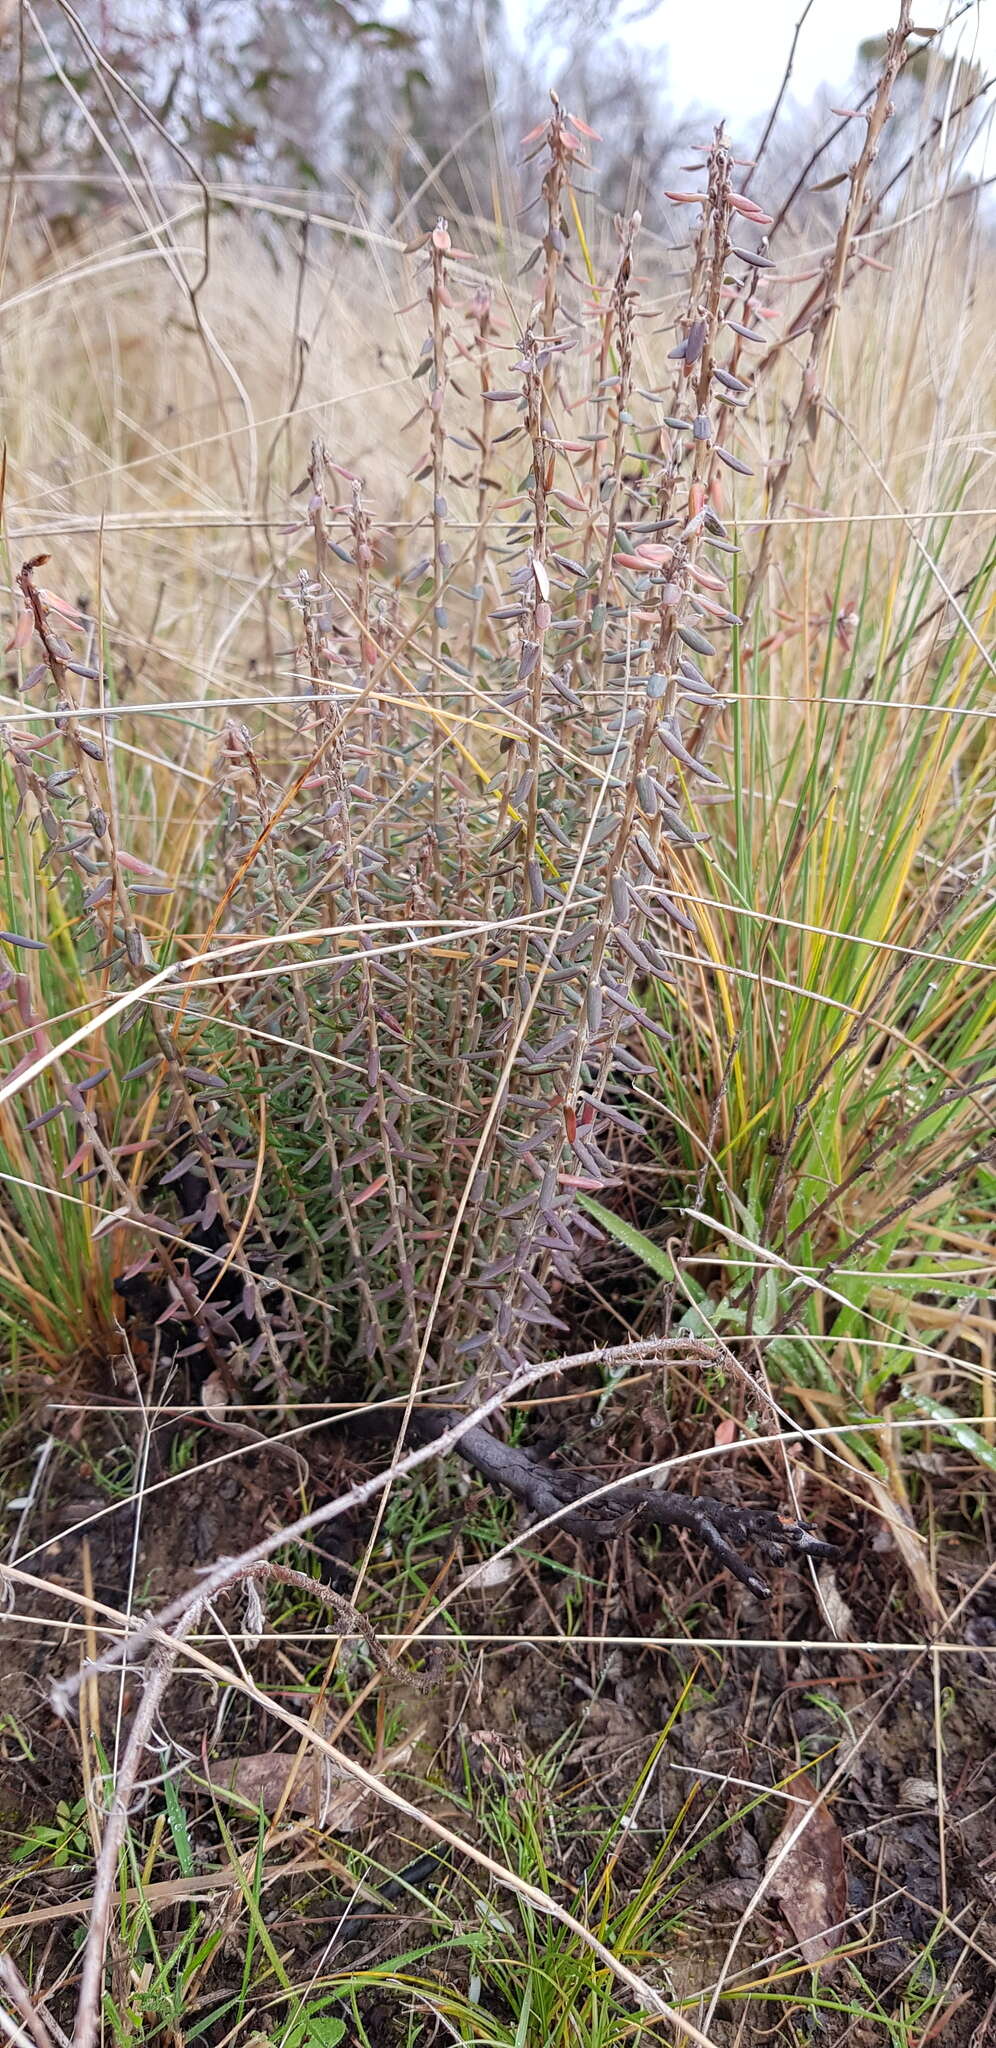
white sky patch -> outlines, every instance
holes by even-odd
[[[767,112],[778,90],[796,24],[803,10],[803,0],[679,0],[662,0],[625,32],[641,43],[665,53],[669,98],[678,112],[697,104],[724,110],[732,127]],[[859,43],[892,27],[898,15],[898,0],[814,0],[800,33],[789,91],[790,98],[805,106],[825,84],[835,93],[846,87],[853,74]],[[976,0],[966,15],[944,35],[943,49],[981,63],[987,76],[996,75],[996,0]],[[953,9],[943,0],[918,0],[913,13],[918,25],[939,28]]]

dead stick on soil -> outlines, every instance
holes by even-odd
[[[190,1661],[218,1683],[235,1686],[242,1694],[330,1759],[341,1773],[486,1872],[502,1886],[552,1918],[581,1941],[633,1995],[640,2008],[665,2019],[698,2048],[716,2048],[716,2043],[682,2014],[668,2005],[648,1982],[626,1966],[587,1927],[550,1896],[457,1835],[340,1750],[279,1700],[265,1695],[247,1675],[230,1672],[194,1645],[185,1645]],[[90,1977],[99,1989],[108,1914],[127,1798],[136,1779],[144,1745],[181,1642],[169,1642],[154,1685],[146,1687],[156,1694],[147,1712],[144,1698],[133,1725],[101,1854],[100,1869],[105,1875],[106,1905],[102,1897],[103,1933],[98,1920],[99,1881],[95,1886],[86,1962],[96,1957]],[[914,1656],[907,1670],[889,1687],[878,1709],[858,1737],[853,1751],[832,1775],[764,1875],[733,1936],[703,2024],[710,2026],[737,1946],[752,1911],[771,1886],[779,1869],[816,1810],[849,1774],[855,1754],[863,1748],[890,1705],[931,1652],[944,1646],[936,1640]],[[95,2003],[84,2010],[83,1989],[72,2048],[93,2048],[97,2015]],[[947,1632],[996,1570],[992,1565],[977,1583],[967,1590],[943,1624]],[[111,1820],[120,1809],[123,1822],[111,1846]],[[227,1584],[233,1587],[242,1575],[230,1566]],[[194,1624],[191,1616],[183,1634]],[[89,1982],[85,1963],[84,1984]]]
[[[2,2006],[0,2006],[0,2027],[7,2038],[15,2044],[15,2048],[37,2048],[37,2042],[33,2043],[31,2038]]]
[[[237,1576],[313,1530],[365,1504],[405,1475],[456,1448],[463,1436],[545,1377],[595,1366],[609,1368],[626,1363],[637,1364],[692,1354],[718,1364],[713,1348],[698,1338],[658,1337],[607,1349],[599,1348],[531,1366],[429,1442],[417,1446],[377,1474],[275,1532],[235,1558],[220,1561],[198,1587],[174,1599],[154,1618],[140,1622],[87,1669],[67,1677],[53,1691],[57,1712],[67,1712],[85,1677],[109,1671],[147,1642],[168,1640],[166,1632],[188,1614],[192,1604],[214,1598]]]
[[[0,1989],[23,2021],[34,2048],[54,2048],[53,2036],[67,2048],[66,2038],[55,2023],[47,2024],[37,2009],[29,1989],[12,1957],[6,1952],[0,1955]],[[11,2019],[10,2015],[0,2009],[0,2024],[13,2042],[21,2043],[26,2040],[25,2034]]]
[[[652,2011],[667,2019],[701,2048],[715,2048],[706,2035],[665,2004],[653,1988],[619,1962],[590,1931],[559,1904],[435,1820],[357,1764],[280,1701],[264,1694],[246,1674],[228,1671],[194,1645],[185,1645],[190,1662],[216,1682],[233,1686],[333,1762],[343,1774],[471,1860],[499,1882],[577,1935],[610,1969]],[[106,1937],[106,1926],[128,1801],[135,1782],[143,1746],[182,1641],[168,1637],[153,1623],[160,1659],[154,1683],[147,1675],[146,1694],[132,1729],[101,1853],[102,1885],[95,1885],[88,1951]],[[936,1638],[917,1652],[905,1673],[890,1687],[877,1713],[858,1738],[856,1749],[862,1748],[892,1701],[929,1654],[945,1645]],[[765,1874],[751,1908],[769,1888],[777,1870],[811,1816],[810,1808],[776,1862]],[[706,2021],[709,2025],[749,1913],[744,1915],[731,1943]],[[991,1566],[976,1585],[968,1589],[943,1625],[947,1632],[996,1569]],[[854,1758],[848,1757],[822,1789],[818,1804],[826,1799],[846,1775]],[[186,1637],[207,1602],[201,1588],[195,1612],[186,1614],[180,1635]],[[73,2048],[92,2048],[93,2032],[81,2031],[82,2010]],[[227,1566],[224,1583],[230,1588],[246,1575],[235,1562]],[[38,1583],[29,1575],[13,1569],[8,1575],[16,1582]],[[100,1964],[94,1964],[91,1979],[99,1986],[103,1949]],[[87,1606],[105,1611],[103,1603],[86,1601]]]
[[[92,2048],[98,2026],[104,1963],[112,1901],[117,1881],[119,1855],[127,1826],[129,1807],[138,1771],[151,1735],[153,1723],[184,1640],[203,1611],[203,1598],[178,1624],[173,1642],[166,1646],[157,1642],[145,1664],[143,1689],[119,1769],[96,1866],[92,1905],[85,1947],[76,2022],[73,2035],[73,2048]]]

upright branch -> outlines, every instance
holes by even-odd
[[[695,842],[682,810],[692,778],[716,788],[722,779],[692,752],[682,730],[683,707],[718,701],[698,662],[717,651],[709,632],[736,624],[723,577],[700,553],[732,547],[718,514],[723,472],[750,473],[729,442],[752,387],[720,359],[734,216],[762,225],[769,217],[733,186],[734,161],[719,132],[708,150],[708,189],[682,196],[702,209],[681,336],[659,486],[653,500],[640,471],[625,475],[638,430],[631,411],[637,294],[631,266],[639,219],[618,223],[621,245],[608,322],[603,323],[597,385],[590,397],[611,428],[579,442],[566,440],[547,419],[544,385],[550,351],[563,352],[564,339],[527,330],[517,368],[523,379],[521,411],[532,461],[524,493],[530,507],[512,529],[527,558],[509,577],[511,601],[491,614],[520,635],[516,686],[501,701],[529,723],[509,736],[510,758],[528,751],[524,773],[508,787],[509,843],[521,854],[522,910],[545,913],[541,930],[519,930],[511,1015],[529,1022],[529,1036],[519,1047],[487,1156],[501,1166],[493,1203],[513,1239],[504,1256],[477,1261],[476,1284],[494,1314],[492,1360],[504,1374],[517,1368],[529,1330],[557,1324],[549,1281],[568,1277],[579,1220],[569,1190],[579,1184],[597,1191],[615,1176],[610,1131],[636,1129],[611,1099],[610,1080],[635,1059],[626,1042],[635,1020],[649,1033],[660,1029],[639,1005],[635,981],[668,982],[673,946],[698,935],[669,886],[674,849]],[[557,467],[593,446],[595,462],[609,443],[591,506],[561,486]],[[572,505],[588,515],[586,559],[579,565],[554,538],[553,509]],[[552,668],[546,644],[570,625],[575,635]],[[558,588],[567,583],[568,611],[561,616]],[[468,1244],[463,1278],[475,1263]]]
[[[550,577],[546,559],[548,542],[548,492],[554,470],[545,411],[544,372],[554,353],[553,346],[544,347],[532,330],[526,330],[519,367],[524,377],[526,425],[532,460],[528,489],[532,507],[532,532],[526,568],[518,574],[523,606],[521,650],[517,679],[519,685],[528,684],[529,758],[524,790],[520,783],[517,800],[525,798],[524,869],[526,896],[523,906],[539,912],[545,904],[545,891],[537,845],[540,767],[541,763],[545,642],[552,618]],[[525,972],[529,946],[528,930],[524,928],[519,941],[517,992],[520,1008],[524,1008],[530,997]]]
[[[614,412],[609,475],[598,477],[599,441],[592,452],[593,494],[598,514],[607,513],[601,568],[597,589],[597,604],[604,606],[608,597],[616,538],[622,506],[624,467],[629,447],[630,409],[633,388],[634,316],[639,293],[633,281],[634,246],[643,221],[638,211],[628,218],[615,220],[620,249],[607,318],[604,323],[598,397],[601,405],[611,396]],[[617,366],[611,376],[606,374],[613,344]]]
[[[478,373],[480,400],[480,424],[476,432],[471,429],[478,451],[475,484],[475,527],[471,559],[471,607],[467,636],[467,667],[469,673],[475,659],[480,639],[485,593],[484,581],[488,548],[490,503],[498,485],[491,471],[494,412],[488,398],[492,387],[492,347],[498,325],[490,292],[481,285],[475,292],[466,313],[474,335],[471,349],[459,342],[460,353],[471,354]],[[465,716],[469,716],[470,704],[465,700]]]
[[[564,109],[556,92],[551,90],[552,116],[524,137],[524,146],[531,151],[525,161],[545,149],[548,158],[538,198],[546,216],[541,240],[524,267],[527,272],[542,260],[543,285],[541,308],[534,323],[547,338],[558,332],[561,270],[570,267],[566,253],[570,233],[565,211],[565,198],[571,196],[571,171],[577,163],[584,164],[582,137],[597,139],[593,130]],[[551,362],[545,366],[544,387],[549,390],[554,369]]]
[[[431,233],[429,248],[431,274],[428,292],[432,321],[432,388],[429,401],[433,503],[432,513],[434,594],[432,620],[432,684],[435,703],[442,706],[442,657],[443,635],[447,622],[443,592],[450,562],[445,529],[448,511],[446,492],[446,436],[444,418],[447,378],[446,347],[449,331],[443,310],[451,303],[445,276],[446,258],[452,246],[446,220],[441,218]],[[442,820],[443,800],[442,757],[438,744],[433,755],[433,813],[437,834]]]

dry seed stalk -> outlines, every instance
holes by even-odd
[[[668,875],[663,847],[666,805],[677,808],[669,757],[697,769],[678,736],[679,666],[690,631],[687,605],[718,466],[710,412],[733,203],[731,158],[718,133],[709,156],[709,181],[696,249],[682,358],[683,376],[693,378],[696,417],[708,430],[694,438],[683,533],[670,547],[639,542],[632,563],[665,564],[649,678],[665,682],[664,700],[645,678],[646,699],[632,743],[623,750],[620,778],[624,793],[601,869],[601,899],[585,961],[585,1004],[575,1032],[571,1058],[551,1083],[551,1094],[566,1105],[566,1143],[596,1185],[612,1164],[599,1143],[598,1122],[605,1119],[604,1092],[632,1004],[631,988],[638,973],[662,978],[667,963],[643,936],[651,898],[674,926],[688,923],[659,882]],[[529,1321],[551,1304],[545,1278],[559,1259],[550,1238],[558,1233],[556,1198],[565,1132],[542,1121],[530,1157],[534,1191],[519,1224],[519,1244],[498,1305],[499,1359],[506,1368],[516,1360],[520,1334],[513,1311],[517,1292],[530,1300]],[[632,295],[628,286],[632,236],[628,236],[615,304],[620,357],[628,363],[631,355]],[[665,472],[657,508],[659,526],[667,522],[682,460],[676,448]],[[626,874],[634,842],[639,853],[634,890]],[[587,1064],[592,1070],[591,1086],[582,1090],[582,1074]],[[647,811],[646,826],[636,838],[640,809]],[[599,653],[604,662],[604,631],[599,629]],[[603,563],[600,591],[609,588]]]
[[[900,0],[898,25],[888,34],[886,57],[870,109],[862,117],[866,124],[864,144],[849,174],[848,199],[827,268],[823,290],[811,322],[809,355],[778,463],[771,472],[766,507],[769,524],[764,529],[747,587],[744,611],[749,614],[768,567],[773,540],[774,524],[781,512],[793,460],[805,433],[815,433],[823,400],[822,389],[833,346],[848,261],[859,222],[866,184],[877,155],[881,135],[892,111],[892,92],[906,53],[906,43],[913,32],[910,0]]]
[[[429,401],[433,500],[432,520],[434,593],[431,648],[433,693],[437,705],[442,709],[442,638],[446,623],[444,593],[448,570],[448,550],[445,536],[447,515],[446,482],[447,476],[444,414],[447,380],[446,347],[449,331],[443,312],[449,298],[446,283],[445,259],[452,245],[445,219],[438,220],[430,239],[431,281],[428,290],[432,319],[432,388]],[[433,756],[433,817],[438,833],[443,814],[443,762],[438,747]]]

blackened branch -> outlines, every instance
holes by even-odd
[[[769,1597],[771,1588],[741,1553],[752,1548],[771,1564],[780,1565],[797,1556],[829,1558],[837,1549],[795,1520],[784,1520],[776,1510],[730,1505],[710,1497],[695,1498],[665,1489],[630,1486],[588,1501],[587,1496],[598,1492],[599,1482],[568,1470],[557,1470],[534,1458],[527,1449],[503,1442],[483,1425],[473,1425],[460,1437],[455,1453],[493,1486],[511,1494],[539,1519],[556,1516],[559,1526],[585,1542],[605,1541],[651,1528],[682,1528],[739,1581],[760,1597]],[[458,1422],[455,1412],[420,1410],[417,1422],[420,1434],[430,1440]]]

